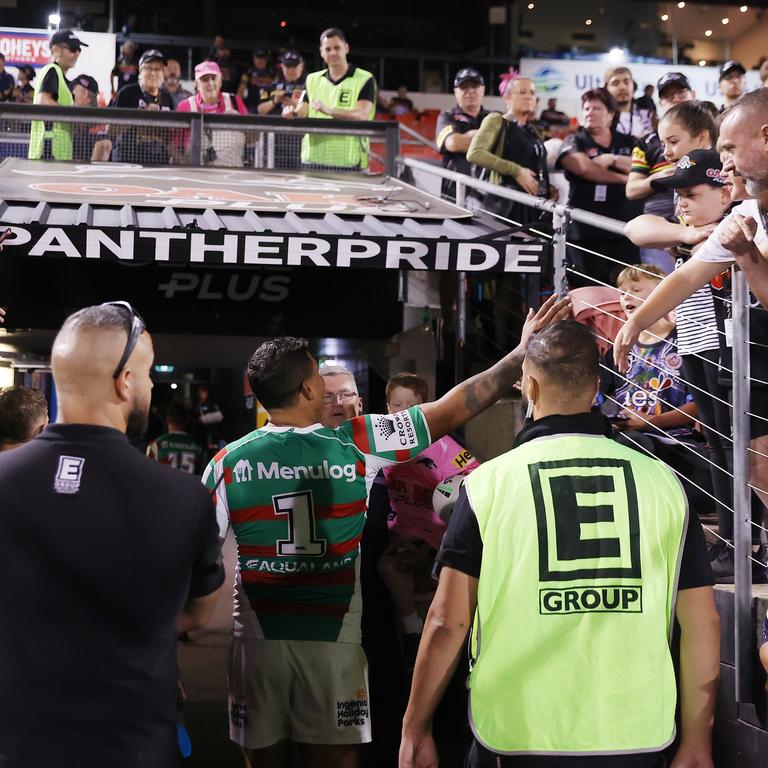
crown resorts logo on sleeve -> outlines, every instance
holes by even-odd
[[[54,489],[57,493],[66,494],[73,494],[79,492],[85,459],[81,457],[77,457],[60,455],[54,482]]]
[[[372,417],[372,427],[375,449],[380,452],[406,450],[417,447],[418,439],[414,422],[410,412],[406,410],[390,415],[381,414]]]

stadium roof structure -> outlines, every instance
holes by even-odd
[[[500,238],[510,230],[488,217],[477,215],[391,177],[352,173],[293,172],[173,166],[158,168],[116,164],[79,164],[7,158],[0,165],[0,226],[13,228],[13,237],[6,241],[6,250],[27,256],[71,259],[204,264],[238,267],[248,266],[366,268],[406,270],[536,272],[543,245],[537,240],[508,242]]]

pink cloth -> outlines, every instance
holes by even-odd
[[[451,475],[468,474],[479,466],[479,462],[464,448],[450,436],[444,436],[429,447],[416,458],[406,463],[394,465],[383,470],[388,489],[391,507],[395,514],[388,524],[391,532],[400,535],[424,539],[433,549],[439,549],[447,525],[434,511],[432,500],[434,490],[438,483]]]
[[[228,110],[225,102],[225,94],[221,93],[218,102],[212,105],[202,103],[201,95],[198,93],[180,102],[175,111],[187,112],[191,112],[191,101],[194,100],[197,108],[196,111],[206,113],[226,113],[227,111],[238,112],[241,114],[249,114],[240,96],[230,94],[226,94],[229,98],[234,100],[234,109]]]

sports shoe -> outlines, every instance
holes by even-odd
[[[734,573],[734,564],[733,547],[727,542],[718,540],[710,549],[711,566],[714,579],[716,583],[733,583]]]

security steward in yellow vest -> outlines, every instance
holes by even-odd
[[[35,89],[33,103],[52,106],[72,106],[74,102],[66,74],[77,63],[82,47],[88,47],[70,30],[62,30],[54,33],[49,42],[52,62],[44,67],[37,77],[38,84]],[[28,151],[28,159],[69,160],[73,159],[72,124],[52,121],[32,121]]]
[[[523,392],[533,404],[533,422],[520,432],[511,451],[483,465],[464,482],[438,558],[441,579],[424,628],[403,728],[399,768],[422,768],[437,763],[430,720],[456,664],[471,622],[469,708],[474,739],[467,766],[647,768],[665,765],[662,751],[675,740],[676,680],[669,643],[675,617],[680,624],[680,740],[672,768],[712,768],[711,735],[719,667],[719,622],[714,602],[712,576],[701,527],[689,510],[678,478],[663,463],[614,441],[604,416],[589,412],[598,386],[599,359],[594,337],[586,327],[568,319],[548,327],[531,338],[523,365]]]
[[[306,80],[306,99],[297,104],[285,107],[282,113],[284,117],[307,117],[321,119],[359,120],[364,121],[372,120],[375,114],[377,86],[374,76],[369,72],[349,64],[347,58],[350,49],[343,32],[337,28],[329,28],[320,35],[320,55],[327,66],[326,70],[310,73]],[[303,137],[301,152],[301,162],[306,165],[364,169],[368,167],[369,142],[367,138],[356,136],[309,134]]]

